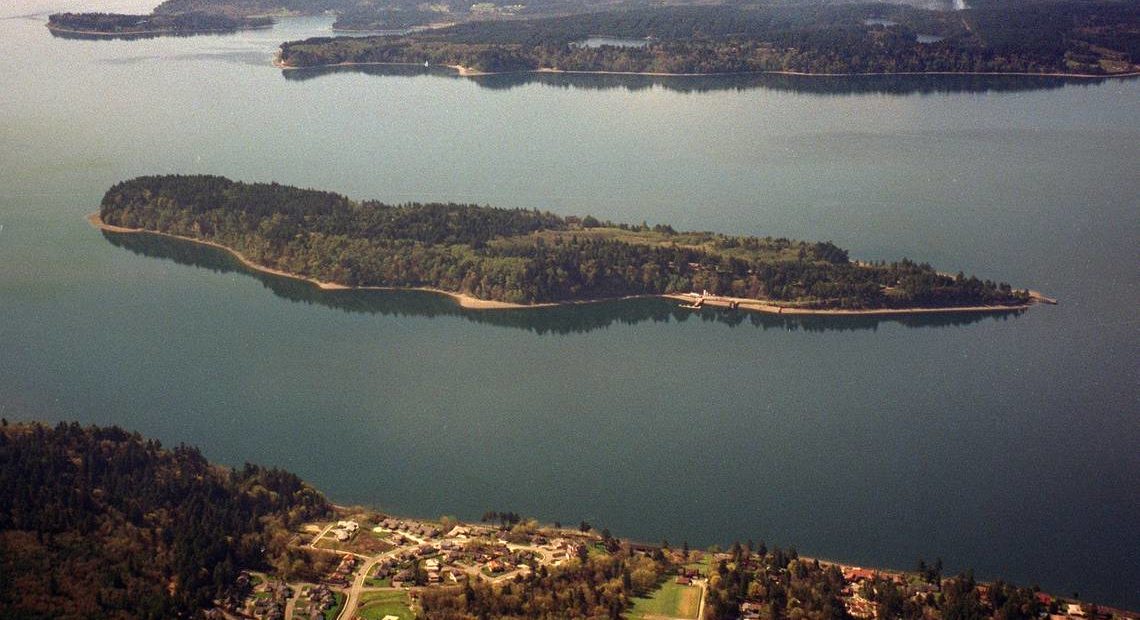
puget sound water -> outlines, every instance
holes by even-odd
[[[258,462],[294,470],[339,503],[367,503],[398,514],[476,518],[486,510],[512,510],[548,521],[589,522],[635,539],[705,546],[750,538],[849,563],[905,568],[941,556],[948,567],[1120,606],[1140,607],[1140,346],[1139,317],[1140,82],[977,77],[679,79],[512,75],[470,80],[428,69],[283,72],[269,62],[280,41],[330,33],[330,18],[285,19],[272,30],[210,36],[99,42],[53,37],[43,25],[50,11],[82,9],[84,3],[34,0],[0,12],[0,416],[121,425],[171,444],[192,443],[220,463]],[[908,258],[1044,291],[1061,302],[1011,317],[790,318],[681,310],[672,302],[644,300],[576,308],[476,313],[426,293],[323,293],[296,282],[249,273],[219,251],[152,237],[101,234],[84,221],[111,184],[136,175],[178,172],[310,186],[386,201],[461,201],[714,231],[833,241],[861,260]],[[133,1],[99,6],[100,10],[150,10]]]

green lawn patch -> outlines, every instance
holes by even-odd
[[[700,601],[700,587],[679,585],[669,579],[659,588],[647,597],[637,597],[633,599],[634,605],[627,617],[631,620],[649,620],[665,618],[671,618],[694,619],[698,617]]]
[[[381,592],[368,592],[361,595],[361,604],[357,612],[358,616],[367,620],[381,620],[387,615],[395,616],[403,620],[414,620],[415,616],[407,606],[407,594],[401,591],[385,591]]]

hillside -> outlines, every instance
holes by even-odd
[[[5,420],[0,428],[0,546],[0,618],[183,618],[213,606],[213,601],[244,594],[234,588],[239,569],[279,566],[288,555],[289,530],[299,523],[326,515],[331,508],[322,495],[288,472],[249,465],[235,471],[210,465],[197,449],[183,446],[167,449],[158,442],[115,427],[101,428],[59,423],[55,428],[36,424],[9,425]]]
[[[344,64],[397,63],[457,65],[473,72],[556,71],[680,74],[742,73],[771,71],[822,74],[875,73],[1005,73],[1107,75],[1134,73],[1140,60],[1140,4],[1110,0],[1061,0],[1054,2],[984,3],[978,7],[949,13],[888,4],[774,6],[764,5],[644,8],[519,21],[478,21],[401,36],[319,38],[283,43],[279,59],[286,68]],[[590,47],[577,43],[595,35],[641,41],[640,45]]]

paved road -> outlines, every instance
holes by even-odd
[[[344,551],[338,553],[354,555],[366,560],[356,576],[348,592],[344,606],[337,620],[349,620],[355,617],[356,610],[359,605],[360,596],[365,587],[364,583],[374,567],[380,562],[395,556],[402,552],[407,550],[407,547],[395,547],[395,548],[376,556],[371,557]],[[426,542],[423,538],[400,532],[399,535],[422,544]]]

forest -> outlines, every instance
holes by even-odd
[[[963,275],[942,275],[928,265],[906,260],[868,264],[852,262],[845,251],[828,242],[808,242],[769,237],[743,237],[704,232],[678,232],[668,225],[616,224],[590,216],[564,217],[543,211],[454,204],[387,204],[371,201],[355,202],[338,194],[275,184],[234,182],[218,176],[145,176],[117,184],[106,193],[99,212],[104,224],[176,235],[220,244],[263,266],[322,281],[353,287],[433,288],[489,300],[527,304],[699,291],[762,300],[793,307],[845,309],[1025,305],[1029,295],[1008,285]]]
[[[114,35],[149,34],[165,33],[174,34],[186,34],[200,32],[222,32],[250,28],[266,27],[272,25],[272,19],[250,17],[238,18],[202,13],[192,13],[173,15],[139,15],[104,13],[58,13],[49,16],[48,27],[55,30]]]
[[[331,508],[323,496],[289,472],[249,465],[234,470],[210,465],[197,449],[181,445],[167,450],[158,442],[115,427],[100,428],[61,423],[54,427],[37,424],[11,424],[0,422],[0,546],[0,618],[166,618],[191,616],[234,594],[236,576],[241,568],[277,568],[292,552],[287,549],[292,530],[301,523],[327,515]]]
[[[1140,4],[1113,0],[1059,0],[1055,2],[986,3],[963,11],[943,12],[891,4],[683,6],[618,10],[522,20],[481,20],[400,36],[314,38],[281,44],[280,61],[289,68],[354,63],[401,63],[455,65],[486,73],[547,69],[567,71],[696,74],[776,71],[814,73],[900,73],[905,72],[1054,73],[1104,75],[1136,72],[1140,51]],[[648,45],[585,47],[576,43],[593,35],[644,40]]]

